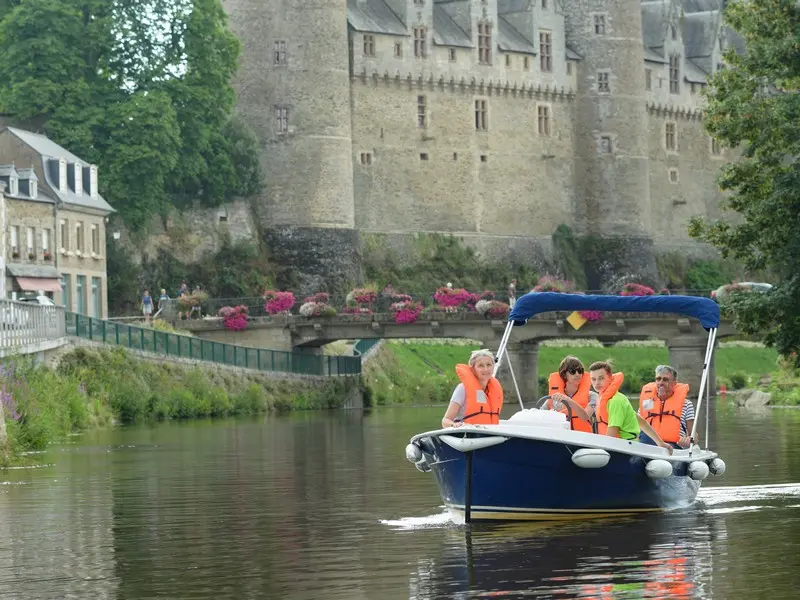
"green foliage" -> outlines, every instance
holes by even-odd
[[[770,294],[747,294],[733,300],[731,306],[738,326],[748,333],[764,333],[766,343],[775,346],[781,354],[800,364],[800,280],[796,268],[800,261],[800,238],[797,234],[797,224],[800,217],[800,165],[795,157],[800,156],[800,61],[796,51],[800,33],[800,7],[792,0],[762,0],[758,2],[738,0],[729,3],[726,12],[727,22],[747,40],[747,54],[739,55],[732,50],[725,54],[729,67],[716,74],[710,82],[705,123],[709,133],[729,147],[741,147],[739,159],[725,166],[720,179],[720,186],[729,192],[726,208],[737,218],[714,221],[693,220],[689,233],[716,246],[723,255],[742,262],[750,270],[770,268],[780,281]]]
[[[0,109],[12,114],[15,124],[42,132],[87,161],[99,164],[101,192],[134,231],[145,228],[152,217],[171,204],[182,205],[197,200],[212,206],[234,196],[253,195],[261,188],[256,138],[241,122],[231,119],[235,97],[230,83],[235,72],[240,43],[227,28],[227,19],[219,0],[177,0],[166,3],[153,0],[27,0],[21,3],[4,1],[0,7],[17,6],[0,14]]]
[[[741,372],[735,372],[730,374],[729,379],[732,389],[736,390],[745,388],[748,382],[748,378],[746,374]]]
[[[688,289],[697,290],[712,290],[722,285],[729,283],[737,277],[737,272],[733,265],[728,261],[704,261],[700,260],[693,264],[688,270],[686,274],[686,284]]]
[[[438,234],[419,234],[416,238],[413,258],[403,258],[386,246],[385,241],[378,236],[365,237],[363,260],[363,268],[366,280],[376,283],[381,288],[390,282],[395,291],[422,296],[431,296],[436,289],[451,281],[456,288],[464,288],[474,292],[488,290],[504,292],[512,278],[518,279],[517,290],[523,290],[527,286],[533,287],[539,277],[529,266],[490,262],[480,258],[473,249],[461,243],[456,237]]]
[[[581,261],[581,256],[580,241],[569,226],[562,224],[557,227],[552,236],[553,249],[556,266],[563,276],[574,282],[577,289],[582,290],[587,289],[587,282],[584,267]]]

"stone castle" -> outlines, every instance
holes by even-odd
[[[707,78],[723,66],[723,51],[742,42],[722,24],[721,0],[269,0],[222,0],[231,28],[243,44],[237,83],[238,110],[259,138],[266,186],[257,202],[258,218],[277,259],[298,266],[307,276],[352,278],[358,268],[361,236],[375,233],[399,249],[419,232],[442,232],[459,236],[486,256],[536,264],[548,259],[553,231],[563,223],[580,233],[624,240],[625,248],[618,267],[640,272],[652,267],[655,252],[701,253],[703,248],[688,238],[685,224],[692,215],[717,215],[720,193],[715,180],[728,152],[705,133],[700,120]]]

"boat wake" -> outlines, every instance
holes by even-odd
[[[443,507],[443,512],[432,515],[419,517],[405,517],[397,519],[380,520],[381,524],[391,527],[397,530],[409,530],[424,529],[453,527],[454,525],[450,513],[446,508]]]

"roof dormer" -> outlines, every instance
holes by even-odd
[[[33,168],[32,167],[27,169],[21,169],[18,171],[19,175],[19,184],[20,194],[33,199],[37,198],[38,194],[38,179]]]
[[[14,163],[0,166],[0,181],[3,181],[6,185],[6,195],[13,196],[17,196],[19,193],[19,174],[16,169]]]
[[[74,163],[69,163],[67,170],[68,189],[77,195],[83,195],[83,165],[76,162]]]

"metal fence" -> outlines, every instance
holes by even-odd
[[[359,357],[317,355],[253,348],[218,342],[93,318],[67,311],[65,317],[67,334],[94,341],[114,344],[129,348],[181,358],[205,361],[251,369],[299,374],[325,376],[358,375],[362,371]]]
[[[373,338],[369,339],[363,339],[357,340],[353,346],[354,353],[360,358],[364,355],[370,350],[381,342],[381,338]]]
[[[0,303],[0,348],[7,349],[54,340],[65,336],[64,308],[60,306],[44,306],[36,304],[2,299]]]

